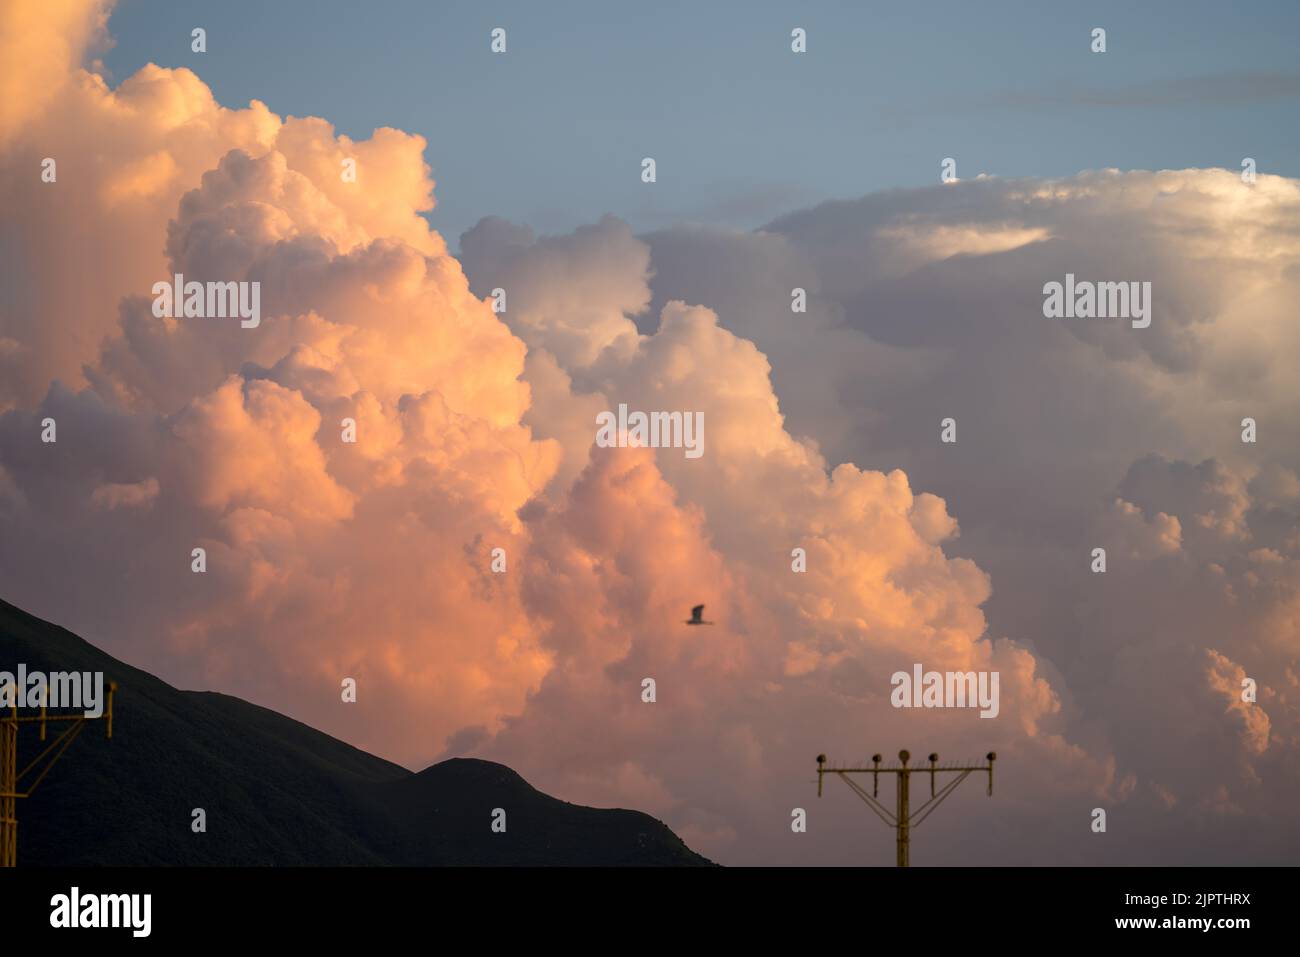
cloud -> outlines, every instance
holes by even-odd
[[[389,129],[356,143],[315,119],[282,119],[256,101],[244,110],[225,110],[193,73],[148,66],[114,89],[69,61],[47,108],[24,118],[0,152],[7,188],[5,229],[22,235],[22,253],[1,312],[4,342],[0,429],[7,598],[63,623],[179,683],[231,690],[416,764],[466,723],[495,729],[536,687],[549,666],[513,581],[487,573],[490,548],[503,546],[517,563],[526,546],[517,510],[545,486],[559,466],[559,448],[519,424],[531,400],[522,373],[526,349],[470,291],[459,266],[419,215],[433,204],[423,139]],[[151,286],[179,272],[191,279],[260,282],[264,320],[256,331],[219,319],[160,320],[152,315]],[[359,680],[358,703],[348,712],[339,698],[344,676]],[[58,181],[40,183],[40,154],[58,159]],[[39,441],[46,416],[58,423],[57,443]],[[208,553],[204,576],[189,570],[195,547]],[[415,718],[418,731],[395,744],[394,728]],[[340,176],[344,157],[358,162],[355,185]],[[344,441],[345,419],[355,419],[358,440]]]
[[[37,400],[54,377],[73,385],[84,384],[83,366],[96,362],[102,339],[117,333],[119,304],[127,297],[146,295],[179,251],[168,247],[168,230],[183,197],[197,187],[206,172],[218,179],[192,202],[216,203],[259,221],[245,224],[273,236],[279,230],[304,230],[348,253],[384,236],[430,257],[442,255],[441,241],[420,215],[434,204],[422,138],[389,129],[376,130],[369,140],[353,142],[319,119],[281,119],[256,99],[245,109],[224,109],[195,73],[148,65],[111,90],[102,76],[78,68],[87,47],[102,30],[109,4],[61,3],[29,15],[39,4],[6,4],[13,30],[0,33],[18,46],[4,61],[5,119],[0,126],[0,202],[8,213],[0,227],[0,247],[7,253],[0,268],[6,338],[22,344],[22,353],[0,348],[0,409]],[[272,206],[261,209],[232,203],[240,192],[260,189],[251,175],[273,178]],[[269,161],[246,166],[244,179],[233,178],[233,161],[217,166],[233,150]],[[343,182],[342,159],[357,160],[358,183]],[[41,181],[43,159],[55,160],[56,183]],[[76,323],[49,320],[55,314],[78,317]],[[227,269],[227,259],[217,257],[208,267]],[[237,249],[207,249],[225,258]],[[200,210],[181,210],[182,223]],[[76,269],[77,282],[66,282],[69,269]],[[220,245],[221,233],[201,240]],[[235,226],[212,222],[214,230]]]
[[[1299,525],[1294,383],[1282,358],[1296,346],[1288,313],[1296,296],[1298,184],[1273,176],[1248,187],[1232,172],[1184,170],[1155,173],[1103,171],[1056,181],[982,180],[830,203],[785,217],[754,233],[689,225],[648,234],[650,307],[633,318],[646,336],[640,351],[572,370],[572,381],[614,400],[611,386],[653,405],[670,368],[673,394],[692,395],[696,371],[730,381],[739,397],[749,392],[744,368],[720,361],[674,300],[702,304],[685,311],[757,347],[781,401],[774,418],[756,405],[706,407],[706,420],[746,424],[715,462],[692,472],[669,456],[659,463],[685,501],[702,507],[730,569],[749,573],[775,530],[793,544],[799,527],[852,528],[843,513],[801,520],[812,483],[802,473],[791,495],[750,450],[879,468],[933,492],[935,522],[914,522],[914,534],[942,548],[948,568],[968,557],[983,583],[959,607],[982,610],[991,621],[967,624],[963,635],[1013,634],[1033,674],[1016,691],[1021,740],[1047,746],[1083,790],[1121,804],[1130,826],[1123,849],[1051,833],[1064,860],[1282,860],[1300,837],[1282,822],[1296,786],[1289,749],[1295,740],[1294,574]],[[1042,318],[1042,284],[1068,273],[1099,279],[1152,279],[1156,306],[1151,329],[1053,322]],[[752,681],[767,688],[830,672],[829,689],[860,688],[885,665],[876,656],[891,639],[883,619],[856,615],[838,627],[872,636],[859,657],[812,634],[782,639],[784,671]],[[872,558],[850,548],[813,544],[809,564],[864,572]],[[854,586],[843,579],[817,582],[797,627],[808,629],[808,608],[841,607]],[[1260,703],[1223,706],[1237,669],[1261,682]],[[1215,835],[1194,854],[1167,836],[1203,826],[1214,819]],[[826,727],[853,724],[819,696],[804,706]],[[944,642],[904,616],[917,638],[914,657],[928,660]],[[906,555],[907,544],[872,527],[851,536]],[[1268,424],[1267,442],[1242,443],[1240,422],[1246,415]],[[875,597],[912,578],[895,567],[864,590]],[[940,418],[957,418],[959,442],[946,448],[938,440]],[[920,722],[891,731],[870,706],[874,730],[913,740]],[[1105,575],[1090,572],[1091,550],[1101,544],[1111,555]],[[674,343],[672,364],[644,366],[660,344]],[[790,311],[792,288],[808,290],[808,313]],[[760,737],[773,755],[781,736],[769,723]],[[1045,776],[1033,775],[1031,793],[1054,793]],[[702,834],[723,833],[721,819],[697,822]],[[478,259],[468,258],[471,283],[484,281]],[[758,595],[781,594],[779,581],[758,586]]]
[[[0,116],[0,145],[20,134],[33,118],[39,117],[66,86],[84,78],[78,71],[90,51],[108,46],[107,21],[114,3],[110,0],[52,0],[47,4],[17,3],[7,4],[0,12],[0,88],[7,92]]]
[[[1193,75],[1098,86],[1059,83],[1042,87],[1009,88],[978,95],[957,93],[924,103],[895,101],[881,111],[883,117],[897,123],[913,118],[919,112],[969,115],[973,113],[1058,113],[1071,110],[1098,111],[1195,108],[1199,110],[1235,107],[1292,100],[1300,96],[1300,73],[1279,71],[1238,71],[1226,73]]]
[[[1135,109],[1155,107],[1234,105],[1300,97],[1300,73],[1270,72],[1257,71],[1183,77],[1108,88],[1065,88],[1044,91],[1006,90],[978,100],[960,100],[962,110],[985,108],[1024,110],[1059,109],[1063,107],[1082,107]]]

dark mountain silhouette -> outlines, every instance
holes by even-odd
[[[178,690],[147,673],[119,662],[75,635],[0,601],[0,671],[14,672],[20,662],[31,671],[100,671],[117,684],[113,741],[105,741],[102,722],[89,723],[31,798],[18,801],[18,865],[708,865],[664,824],[639,811],[579,807],[540,793],[507,766],[481,760],[452,759],[415,774],[277,713],[222,694]],[[19,737],[19,770],[42,750],[34,726],[24,726]],[[206,810],[207,833],[196,834],[190,829],[194,807]],[[491,832],[492,810],[506,809],[507,832]]]

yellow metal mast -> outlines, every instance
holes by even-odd
[[[39,716],[19,717],[16,703],[12,706],[10,715],[0,718],[0,867],[16,867],[17,831],[16,800],[30,796],[85,726],[86,721],[105,720],[107,739],[112,740],[113,718],[113,695],[117,688],[116,682],[109,682],[105,713],[97,718],[89,718],[83,714],[50,716],[42,703]],[[47,739],[47,723],[67,723],[67,728],[19,772],[17,767],[18,733],[20,724],[39,723],[39,741]],[[37,767],[48,755],[49,759],[23,792],[18,791],[20,781]]]
[[[917,826],[970,774],[977,771],[986,771],[988,775],[988,794],[992,796],[994,751],[987,754],[988,764],[983,766],[937,766],[938,754],[929,754],[929,768],[909,768],[910,753],[905,749],[899,752],[900,766],[895,768],[880,768],[881,754],[873,755],[871,768],[826,768],[826,755],[818,755],[818,798],[822,796],[823,775],[837,775],[888,825],[896,830],[897,844],[897,867],[909,867],[910,843],[910,830]],[[931,781],[931,798],[917,809],[915,813],[910,811],[910,779],[913,774],[928,774]],[[877,800],[880,774],[897,774],[897,792],[896,811],[892,813]],[[871,774],[873,778],[873,789],[871,795],[848,776],[855,774]],[[954,773],[958,775],[936,792],[936,774]]]

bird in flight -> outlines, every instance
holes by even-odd
[[[689,625],[710,625],[715,624],[711,621],[706,621],[702,619],[704,604],[694,606],[691,610],[691,618],[684,622]]]

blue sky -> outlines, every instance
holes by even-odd
[[[685,220],[752,228],[792,209],[887,188],[935,183],[942,157],[955,157],[958,175],[1059,176],[1093,168],[1232,167],[1251,155],[1261,171],[1300,176],[1300,61],[1296,48],[1300,3],[947,3],[815,3],[445,2],[378,0],[374,3],[122,0],[109,25],[117,44],[104,58],[115,84],[147,62],[194,69],[227,107],[261,99],[279,114],[322,116],[356,139],[385,124],[425,135],[437,188],[432,222],[456,248],[460,233],[486,215],[502,215],[548,233],[566,231],[611,211],[642,231]],[[509,31],[506,55],[489,52],[489,31],[498,25]],[[808,31],[808,53],[791,54],[789,33],[796,25]],[[208,30],[208,53],[191,53],[189,35],[195,25]],[[640,159],[655,156],[659,182],[640,183]],[[1090,53],[1090,30],[1106,28],[1108,52]]]

